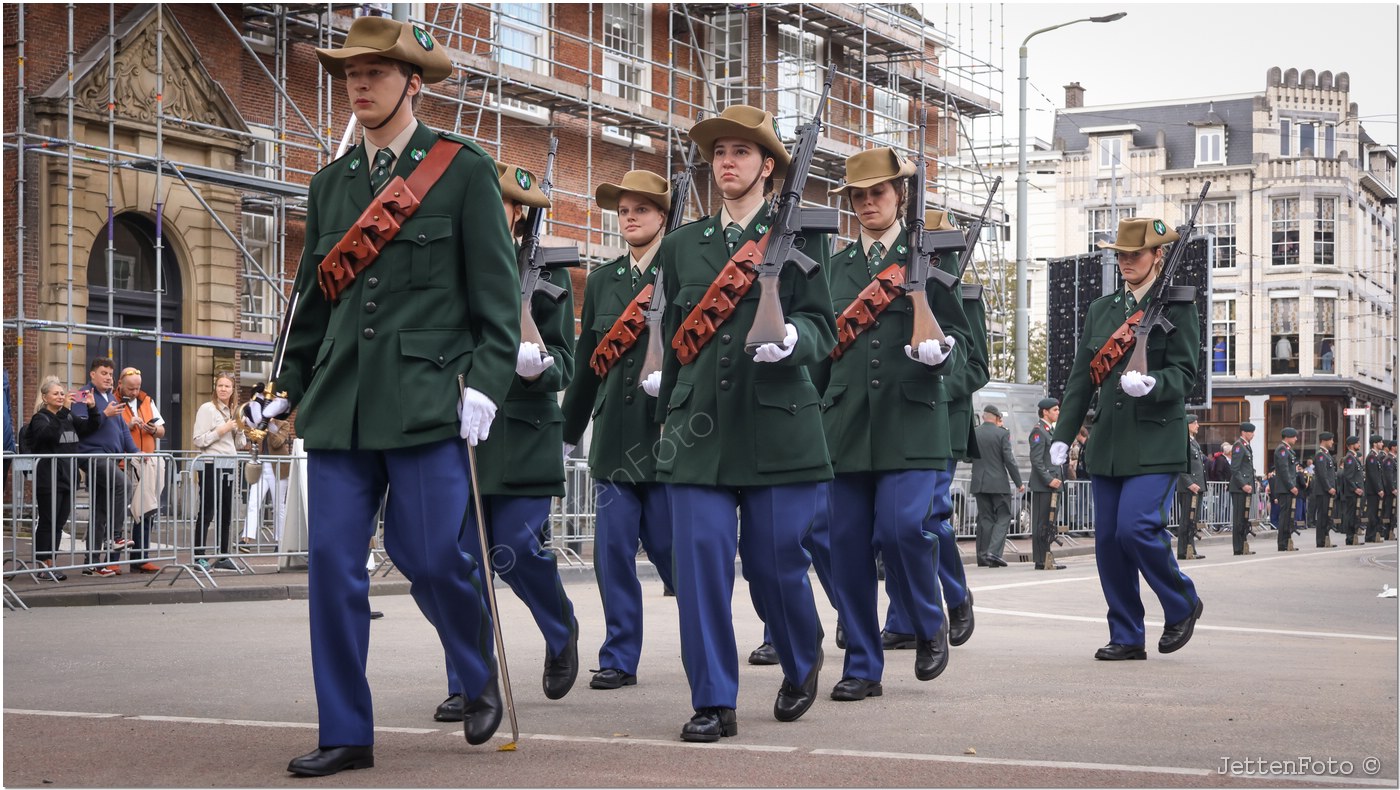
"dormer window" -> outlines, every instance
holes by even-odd
[[[1112,170],[1121,162],[1123,141],[1121,137],[1104,138],[1098,139],[1099,153],[1099,170]]]
[[[1224,150],[1225,138],[1224,128],[1217,126],[1209,126],[1196,128],[1196,166],[1225,164],[1225,154]]]

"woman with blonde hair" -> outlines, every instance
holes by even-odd
[[[233,464],[226,468],[216,468],[214,460],[206,456],[234,455],[247,444],[246,436],[240,432],[235,399],[236,388],[231,372],[221,371],[215,375],[213,398],[198,408],[193,431],[193,441],[204,457],[200,478],[201,501],[197,525],[196,555],[207,554],[207,528],[210,520],[217,517],[219,523],[217,545],[221,558],[211,565],[215,569],[236,571],[237,567],[229,557],[231,536],[229,529],[233,506]],[[212,567],[206,558],[197,555],[196,562],[206,569]]]
[[[90,404],[93,398],[90,392],[66,391],[58,376],[48,375],[41,381],[35,406],[35,414],[28,423],[23,442],[26,453],[69,455],[78,453],[79,438],[92,434],[100,425],[103,418],[99,409],[89,409],[85,418],[73,416],[71,409],[75,397],[85,397]],[[53,567],[52,558],[62,530],[71,513],[73,485],[75,479],[73,458],[40,459],[36,467],[34,500],[38,511],[38,523],[33,539],[35,558],[46,566]],[[63,581],[67,576],[60,571],[47,571],[39,576],[45,581]],[[116,574],[104,567],[97,572],[104,576]]]

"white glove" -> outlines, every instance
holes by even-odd
[[[647,395],[651,397],[657,397],[659,393],[661,385],[661,371],[652,371],[642,383],[642,388]]]
[[[576,447],[576,445],[566,442],[563,445],[563,457],[566,463],[569,458]]]
[[[517,359],[516,372],[521,378],[533,380],[554,364],[554,357],[542,352],[541,346],[531,342],[525,342],[520,345]]]
[[[1065,464],[1068,458],[1069,450],[1069,446],[1063,442],[1056,441],[1051,444],[1049,452],[1050,458],[1052,465],[1059,466]]]
[[[1128,371],[1121,376],[1120,385],[1123,392],[1132,397],[1141,397],[1149,393],[1155,385],[1155,378],[1132,371]]]
[[[955,337],[945,337],[947,344],[946,352],[940,343],[931,339],[922,341],[919,345],[917,352],[908,344],[904,348],[907,356],[912,359],[928,366],[937,366],[947,359],[955,344]]]
[[[248,427],[256,428],[261,421],[263,414],[262,404],[258,401],[254,400],[250,400],[244,405],[243,412],[243,420]]]
[[[289,411],[289,403],[285,397],[275,397],[269,402],[262,406],[262,417],[267,418],[278,418],[285,414]]]
[[[497,410],[496,404],[488,397],[474,388],[465,387],[459,404],[460,436],[474,447],[488,438],[490,426]]]
[[[782,345],[771,343],[766,343],[758,347],[755,352],[754,361],[759,362],[776,362],[788,357],[793,353],[798,337],[797,329],[792,323],[785,324],[786,333]]]

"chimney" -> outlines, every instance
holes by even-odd
[[[1077,82],[1073,82],[1068,85],[1064,86],[1065,96],[1065,109],[1084,107],[1084,97],[1085,89]]]

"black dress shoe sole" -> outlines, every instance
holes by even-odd
[[[738,735],[737,717],[727,723],[721,717],[718,734],[712,730],[703,732],[683,729],[681,736],[683,741],[702,743],[715,743],[723,737],[733,737]]]
[[[1146,660],[1146,652],[1145,648],[1138,648],[1124,652],[1106,653],[1101,648],[1094,656],[1095,660],[1110,661],[1139,660]]]

